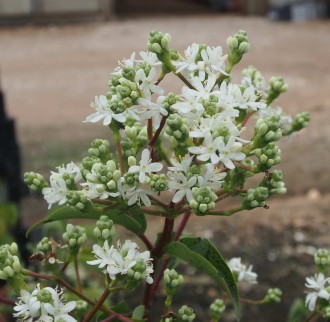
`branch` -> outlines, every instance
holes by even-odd
[[[107,288],[106,288],[97,302],[96,302],[91,311],[88,312],[83,321],[83,322],[87,322],[92,320],[93,317],[100,308],[105,301],[109,295],[110,294],[110,290]]]
[[[150,140],[148,135],[148,139],[149,139],[148,145],[150,146],[154,145],[154,144],[158,138],[166,123],[167,116],[163,116],[159,126],[155,133],[151,138]]]

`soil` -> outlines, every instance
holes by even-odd
[[[242,28],[248,32],[252,48],[234,72],[234,79],[238,78],[241,69],[251,64],[261,70],[267,79],[274,75],[282,75],[289,84],[289,91],[279,99],[278,104],[290,114],[308,110],[312,115],[308,129],[281,143],[282,163],[280,167],[284,172],[288,193],[285,197],[269,200],[270,210],[260,209],[228,218],[194,217],[187,227],[187,232],[210,238],[219,248],[225,258],[239,257],[253,265],[254,270],[258,272],[259,288],[244,287],[241,292],[243,297],[262,298],[268,287],[280,287],[284,294],[281,304],[260,307],[243,305],[243,322],[286,321],[289,307],[295,297],[304,297],[304,277],[314,275],[313,254],[318,247],[330,248],[330,170],[329,164],[330,130],[330,98],[329,94],[330,82],[330,20],[297,24],[272,22],[266,19],[215,15],[197,15],[190,17],[162,17],[143,19],[139,18],[81,25],[12,28],[0,30],[0,56],[2,87],[6,95],[8,114],[15,119],[23,155],[24,169],[45,170],[41,164],[49,162],[44,157],[57,158],[56,148],[76,141],[75,148],[85,149],[96,134],[106,139],[109,134],[105,130],[82,122],[91,112],[90,103],[94,97],[107,91],[107,82],[119,59],[130,56],[131,52],[145,50],[148,32],[154,28],[172,34],[174,47],[182,52],[192,41],[224,46],[227,36]],[[190,279],[192,287],[184,293],[186,301],[195,307],[199,321],[205,321],[205,311],[208,304],[205,292],[213,298],[217,293],[216,286],[200,275]],[[22,210],[27,222],[36,220],[32,215],[40,214],[47,209],[29,198],[24,201]],[[164,82],[166,89],[172,86],[173,78]],[[153,231],[162,224],[157,220],[153,220]],[[233,321],[233,316],[227,316],[226,321]]]

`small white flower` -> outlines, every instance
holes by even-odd
[[[172,199],[172,202],[177,203],[183,199],[185,196],[188,202],[189,202],[194,199],[193,198],[191,188],[196,185],[197,180],[196,176],[191,177],[188,181],[186,177],[183,173],[174,173],[171,179],[173,180],[169,182],[169,189],[172,190],[176,190],[176,191]]]
[[[154,103],[144,98],[139,98],[136,102],[140,105],[131,106],[133,107],[129,108],[129,111],[127,112],[132,113],[133,117],[134,115],[138,116],[139,120],[146,120],[152,118],[153,118],[153,126],[157,129],[159,128],[161,119],[161,116],[166,116],[168,115],[168,111],[164,108],[163,104],[165,96],[159,96],[157,100],[157,103]]]
[[[124,58],[122,61],[118,61],[118,65],[120,65],[114,69],[116,70],[111,74],[117,75],[115,74],[121,74],[122,70],[126,67],[130,67],[133,68],[134,66],[135,60],[135,56],[136,56],[135,52],[133,52],[130,57],[129,59]]]
[[[156,75],[156,69],[152,67],[147,77],[143,69],[139,69],[136,73],[135,77],[135,81],[143,95],[147,100],[151,100],[151,93],[155,93],[159,95],[163,94],[164,90],[159,86],[155,85]]]
[[[205,169],[202,175],[198,176],[198,186],[200,187],[207,186],[211,188],[212,190],[216,191],[220,189],[223,183],[223,179],[225,178],[226,174],[226,172],[222,172],[220,173],[216,171],[215,166],[214,164],[210,163],[209,163],[205,165]]]
[[[237,275],[237,278],[238,282],[247,282],[251,284],[257,284],[257,274],[254,272],[252,272],[252,267],[251,265],[247,267],[247,266],[241,263],[241,258],[234,258],[230,259],[228,263],[227,263],[232,272]]]
[[[248,87],[242,92],[239,86],[235,86],[234,89],[233,93],[235,98],[237,102],[237,107],[241,109],[245,109],[249,108],[253,110],[253,111],[257,111],[259,109],[263,109],[267,106],[265,102],[257,102],[258,97],[255,93],[255,89],[253,86],[249,87]]]
[[[227,55],[222,55],[222,46],[214,47],[207,46],[206,49],[201,50],[201,56],[204,64],[204,68],[205,72],[209,75],[213,73],[217,74],[220,73],[225,75],[228,76],[229,74],[225,72],[225,62],[227,58]]]
[[[192,112],[195,119],[197,117],[202,115],[204,111],[203,105],[199,102],[199,98],[200,97],[196,96],[197,91],[187,88],[189,87],[183,86],[182,89],[182,93],[183,101],[178,102],[173,105],[172,104],[172,109],[176,110],[178,114],[182,115],[187,116],[187,114]]]
[[[53,302],[51,303],[44,303],[45,311],[53,317],[53,321],[56,322],[76,322],[78,321],[67,313],[71,312],[76,307],[76,303],[75,301],[71,301],[65,304],[61,301],[60,294],[56,293],[56,295],[53,295]]]
[[[131,269],[136,265],[138,261],[144,261],[149,268],[145,275],[147,283],[152,282],[152,278],[148,275],[153,272],[150,255],[150,251],[139,252],[139,248],[136,243],[135,243],[127,239],[123,245],[118,241],[117,244],[117,249],[113,246],[109,247],[108,241],[105,241],[103,247],[96,245],[93,246],[93,252],[97,258],[97,260],[91,261],[86,262],[91,265],[98,265],[99,268],[105,268],[104,273],[107,273],[112,280],[116,279],[116,275],[126,275],[130,269]]]
[[[76,183],[77,183],[82,179],[82,175],[80,169],[81,168],[74,163],[75,162],[71,162],[65,166],[59,167],[57,167],[58,171],[58,173],[62,175],[65,174],[69,174],[73,176],[75,184]]]
[[[158,59],[157,55],[155,53],[149,52],[140,51],[140,53],[139,53],[142,59],[143,60],[137,60],[137,62],[144,62],[153,67],[156,66],[158,66],[162,64]]]
[[[171,158],[171,162],[173,166],[168,168],[170,171],[177,172],[181,172],[186,173],[191,165],[193,158],[193,156],[191,156],[188,154],[181,159],[181,162],[177,162],[177,160],[173,158]],[[169,177],[171,174],[171,172],[169,172]]]
[[[66,196],[69,190],[67,188],[65,181],[60,174],[57,173],[53,173],[50,178],[50,187],[43,188],[42,191],[43,196],[44,194],[44,199],[46,200],[49,205],[48,209],[50,209],[52,205],[57,203],[60,205],[64,204],[67,200]]]
[[[141,159],[139,164],[141,165],[137,166],[132,166],[129,168],[129,172],[132,173],[139,173],[139,179],[140,183],[144,183],[145,182],[147,178],[146,174],[154,172],[158,172],[162,170],[163,166],[162,163],[155,162],[153,163],[152,164],[150,156],[150,152],[147,148],[142,151]]]
[[[148,196],[149,192],[143,188],[142,187],[138,188],[133,187],[129,189],[128,189],[125,194],[125,198],[128,199],[128,204],[129,206],[135,204],[135,203],[140,204],[141,200],[145,206],[149,207],[151,206],[151,202]]]
[[[126,117],[124,113],[120,113],[116,114],[108,107],[108,102],[106,96],[102,95],[99,97],[95,96],[95,103],[91,103],[91,106],[95,108],[96,112],[86,117],[86,120],[83,122],[88,122],[95,123],[101,121],[103,118],[103,125],[108,125],[112,122],[112,118],[119,122],[123,124],[126,120]]]
[[[206,84],[202,82],[199,78],[195,77],[192,82],[192,84],[195,88],[197,90],[190,90],[192,94],[193,95],[197,98],[207,100],[209,100],[210,95],[214,86],[216,81],[216,77],[214,75],[210,75],[206,82]]]
[[[196,58],[198,54],[199,50],[199,45],[195,43],[194,43],[186,49],[184,53],[185,53],[186,58],[182,61],[173,61],[173,63],[177,68],[176,73],[178,73],[188,68],[189,72],[194,72],[199,69],[196,63]]]
[[[312,289],[315,291],[308,292],[305,302],[306,305],[310,311],[314,311],[316,306],[317,299],[320,298],[327,300],[329,300],[330,299],[330,295],[325,288],[326,288],[327,284],[329,285],[330,281],[330,278],[325,278],[323,274],[324,273],[319,273],[312,277],[307,277],[306,280],[305,286],[308,288]]]
[[[281,107],[272,107],[270,106],[265,109],[260,110],[258,118],[265,118],[263,119],[273,116],[279,116],[279,122],[283,131],[288,131],[291,129],[293,120],[291,116],[286,114],[282,111]]]

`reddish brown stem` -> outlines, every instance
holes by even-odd
[[[180,237],[189,219],[191,214],[190,211],[186,211],[180,224],[176,232],[174,239],[174,241],[177,241]]]
[[[149,146],[153,146],[158,138],[164,127],[166,123],[167,116],[163,116],[161,121],[160,124],[159,128],[158,128],[152,138],[149,140],[148,144]]]
[[[83,322],[87,322],[92,320],[93,317],[97,312],[103,304],[107,298],[109,296],[110,292],[108,288],[106,288],[97,302],[96,302],[91,311],[88,312],[83,321]]]

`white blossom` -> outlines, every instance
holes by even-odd
[[[138,87],[142,93],[144,98],[148,99],[146,100],[151,100],[151,94],[154,93],[159,94],[157,95],[162,95],[164,91],[160,86],[156,85],[155,86],[156,76],[156,69],[152,67],[147,77],[143,69],[139,69],[136,73],[135,78],[136,84],[137,82]]]
[[[142,59],[143,60],[135,60],[138,62],[144,62],[153,67],[158,66],[162,64],[158,59],[157,55],[156,54],[152,52],[148,52],[140,51],[139,53]]]
[[[153,126],[157,129],[159,128],[161,119],[162,116],[166,116],[168,115],[168,111],[164,108],[163,104],[165,96],[159,96],[157,100],[157,103],[154,103],[144,98],[139,98],[136,102],[140,105],[135,105],[130,108],[128,112],[140,120],[146,120],[152,118],[153,118]]]
[[[319,273],[312,277],[307,277],[306,280],[305,286],[308,288],[312,289],[314,291],[309,291],[306,297],[305,303],[308,308],[310,311],[314,311],[316,306],[317,299],[319,298],[323,299],[328,300],[330,299],[330,295],[328,291],[327,292],[326,287],[330,282],[330,278],[325,278],[323,273]]]
[[[169,183],[169,189],[172,190],[176,190],[176,191],[172,199],[172,202],[177,203],[180,201],[185,197],[189,203],[193,198],[191,188],[196,185],[197,180],[198,179],[194,176],[187,180],[186,176],[182,173],[174,173],[171,177],[171,181]]]
[[[116,275],[126,275],[130,269],[131,269],[141,260],[145,263],[148,268],[145,276],[148,283],[153,283],[152,279],[150,275],[153,271],[151,262],[150,251],[140,252],[137,244],[127,239],[123,245],[118,241],[117,244],[117,249],[112,245],[110,248],[107,239],[102,247],[97,244],[93,245],[93,252],[97,259],[92,261],[86,262],[91,265],[98,265],[99,268],[104,269],[104,273],[107,273],[112,280],[116,279]]]
[[[91,107],[95,108],[96,112],[86,117],[86,118],[85,122],[89,122],[94,123],[101,121],[103,118],[103,125],[108,125],[112,122],[112,118],[121,123],[122,123],[126,121],[126,117],[124,113],[120,113],[116,114],[109,108],[108,103],[106,96],[102,95],[98,97],[96,95],[95,99],[95,103],[91,103]],[[112,99],[116,99],[115,94]]]
[[[252,272],[252,266],[247,266],[241,263],[241,258],[233,258],[228,261],[228,265],[231,270],[237,277],[238,282],[247,282],[251,284],[257,284],[257,274],[254,272]]]
[[[66,185],[65,181],[60,174],[54,173],[53,173],[50,178],[50,187],[43,188],[42,191],[43,196],[44,194],[44,199],[46,200],[49,205],[48,209],[50,209],[52,205],[58,203],[59,205],[63,205],[67,200],[66,196],[69,190],[68,189]]]
[[[126,59],[125,57],[122,61],[118,61],[118,65],[120,65],[114,69],[116,70],[111,74],[117,75],[115,74],[121,74],[123,68],[127,67],[134,68],[135,58],[136,54],[137,53],[133,52],[130,57],[131,58]]]
[[[241,109],[247,109],[249,108],[255,111],[266,108],[266,103],[261,101],[257,101],[258,97],[255,93],[255,89],[253,86],[245,88],[243,92],[241,90],[239,86],[234,86],[233,88],[233,92],[235,99],[237,102],[237,107]]]
[[[162,163],[154,162],[155,163],[150,162],[152,161],[150,157],[150,152],[147,148],[142,151],[141,159],[139,164],[141,165],[137,166],[132,166],[129,168],[129,172],[132,173],[139,173],[139,179],[140,183],[144,183],[148,177],[145,175],[153,172],[157,172],[161,171],[163,167]]]
[[[70,174],[74,178],[74,182],[77,183],[82,179],[82,175],[80,169],[80,167],[73,162],[71,162],[65,166],[59,167],[57,167],[58,171],[58,173],[62,175],[65,174]]]

